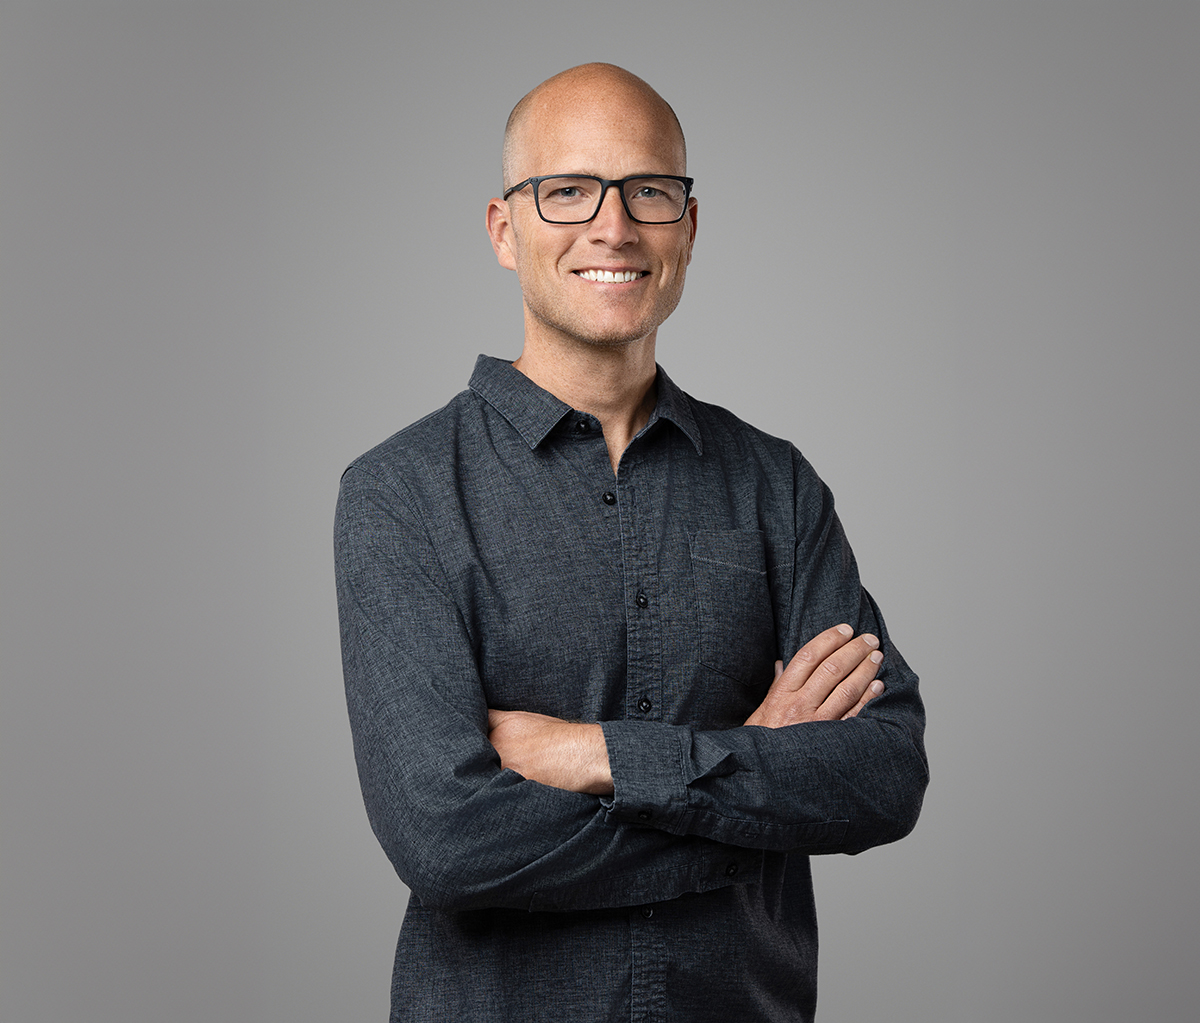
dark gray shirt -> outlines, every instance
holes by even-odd
[[[346,688],[358,767],[371,826],[411,894],[395,957],[393,1020],[702,1020],[810,1020],[816,997],[816,927],[808,853],[858,851],[903,837],[915,824],[927,778],[917,680],[899,654],[860,578],[827,489],[795,448],[681,392],[659,369],[656,410],[612,471],[598,420],[572,409],[502,361],[480,357],[467,391],[355,461],[343,477],[336,522],[336,561]],[[809,637],[842,621],[880,636],[886,691],[853,720],[770,729],[741,726],[769,688],[776,658],[786,661]],[[607,799],[546,787],[502,768],[486,734],[488,706],[602,722],[616,791]]]

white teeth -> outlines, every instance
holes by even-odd
[[[604,283],[625,283],[636,279],[642,275],[637,271],[619,271],[615,272],[606,270],[582,270],[578,272],[580,276],[589,281]]]

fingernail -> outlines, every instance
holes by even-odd
[[[877,695],[881,694],[884,690],[884,685],[880,680],[876,680],[871,683],[870,688],[871,692]]]
[[[868,659],[873,663],[877,665],[881,663],[883,659],[883,653],[877,650],[871,653]]]
[[[849,637],[853,635],[853,630],[848,624],[842,624],[837,627],[837,631],[844,636]]]
[[[864,634],[862,638],[867,645],[873,649],[879,647],[879,642],[878,638],[871,634]]]

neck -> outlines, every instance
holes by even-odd
[[[610,463],[615,475],[622,454],[632,439],[648,422],[655,404],[655,338],[653,334],[646,338],[626,345],[603,346],[599,345],[545,346],[527,336],[523,351],[514,366],[541,387],[576,409],[594,415],[601,424],[608,449]]]

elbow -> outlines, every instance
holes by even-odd
[[[424,827],[375,827],[376,835],[399,877],[422,906],[448,912],[487,908],[529,908],[530,896],[521,883],[523,873],[520,866],[512,862],[512,851],[504,849],[492,830],[466,827],[459,818],[436,823],[427,820]]]
[[[430,859],[406,842],[393,838],[389,840],[377,832],[377,836],[398,877],[410,891],[411,897],[426,908],[451,910],[460,908],[469,887],[461,872],[449,857]]]
[[[921,741],[904,732],[891,756],[882,763],[873,766],[870,786],[856,802],[858,812],[850,815],[850,825],[846,852],[856,853],[872,847],[898,841],[913,832],[920,814],[929,778],[927,758]]]
[[[498,901],[487,885],[482,885],[474,878],[450,864],[438,864],[436,869],[429,869],[430,865],[416,869],[397,866],[397,873],[410,890],[412,896],[425,908],[448,912],[452,912],[498,906]]]
[[[894,792],[890,801],[890,822],[894,832],[894,841],[907,836],[915,827],[923,805],[924,796],[929,780],[928,761],[922,744],[909,741],[904,757],[897,757]]]
[[[884,844],[900,840],[910,834],[915,828],[922,808],[925,789],[928,781],[927,770],[919,779],[911,782],[903,793],[899,794],[889,808],[890,812],[882,823],[883,836],[878,844]]]

